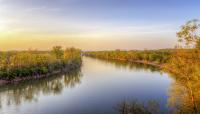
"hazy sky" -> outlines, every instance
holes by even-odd
[[[177,42],[176,33],[179,29],[179,27],[187,21],[193,19],[193,18],[200,19],[200,0],[0,0],[0,50],[16,50],[32,48],[43,49],[45,50],[50,48],[55,45],[61,45],[65,47],[69,47],[72,46],[86,50],[123,49],[142,49],[169,48],[174,46]]]

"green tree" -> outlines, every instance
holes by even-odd
[[[177,33],[178,39],[179,37],[179,42],[183,42],[187,45],[195,45],[196,48],[200,49],[200,35],[199,31],[200,33],[199,27],[200,29],[200,24],[197,22],[200,22],[196,19],[192,19],[194,20],[189,21],[184,25],[182,26],[180,31],[178,32]]]
[[[61,46],[54,46],[52,50],[52,54],[58,59],[61,59],[63,57],[64,53],[64,51],[63,51]]]

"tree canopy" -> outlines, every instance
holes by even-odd
[[[196,19],[192,19],[194,20],[189,21],[180,28],[182,29],[178,32],[177,33],[178,39],[179,37],[179,42],[183,42],[187,45],[192,45],[193,47],[193,44],[196,48],[200,49],[200,25],[198,20]]]

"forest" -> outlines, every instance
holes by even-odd
[[[12,80],[16,78],[29,77],[36,77],[41,75],[45,75],[52,74],[65,71],[79,67],[81,64],[81,52],[79,49],[71,48],[66,48],[64,51],[61,46],[54,46],[51,51],[39,51],[35,50],[21,51],[16,51],[0,52],[0,79],[3,80]]]

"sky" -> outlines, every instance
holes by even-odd
[[[80,48],[84,50],[103,50],[124,49],[128,50],[137,49],[150,49],[173,48],[177,43],[176,32],[180,30],[180,26],[189,20],[194,19],[200,19],[200,0],[0,0],[0,50],[15,50],[34,49],[47,50],[56,45],[60,45],[64,47],[73,47]]]

